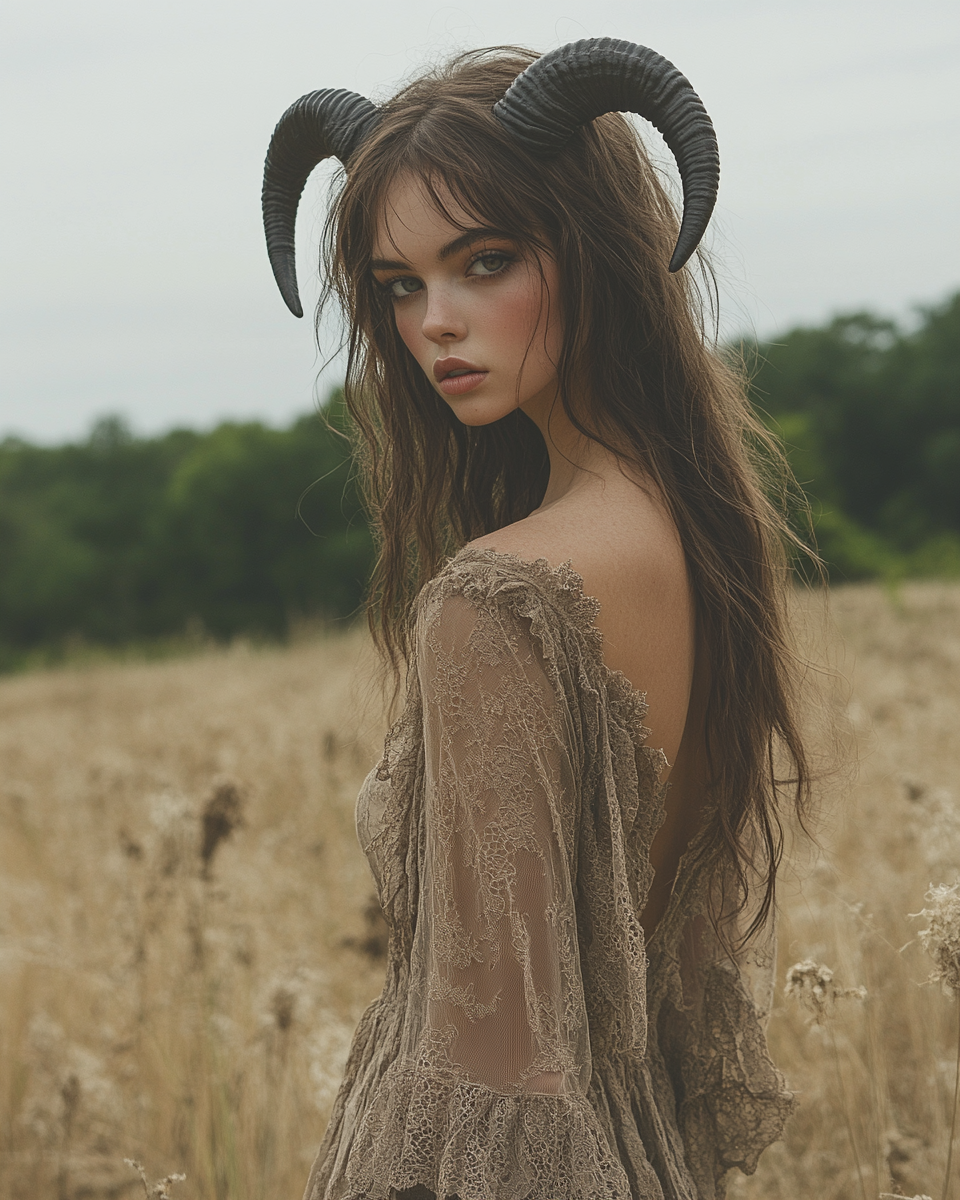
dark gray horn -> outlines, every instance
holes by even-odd
[[[318,162],[333,155],[345,164],[379,119],[378,109],[370,100],[347,90],[324,89],[309,93],[298,100],[283,114],[272,136],[265,163],[262,196],[263,216],[268,252],[275,279],[288,308],[298,317],[304,315],[298,293],[295,259],[295,220],[300,197],[309,175]]]
[[[550,159],[561,151],[577,128],[608,112],[631,112],[646,118],[659,130],[677,161],[682,183],[684,208],[680,234],[668,268],[672,273],[681,269],[701,241],[715,205],[719,183],[719,154],[714,128],[704,106],[688,80],[673,64],[652,50],[626,41],[604,38],[572,42],[539,58],[517,77],[493,111],[500,121],[531,154]]]

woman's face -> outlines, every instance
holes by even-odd
[[[494,422],[520,406],[533,418],[548,412],[558,391],[557,362],[561,344],[557,268],[552,258],[542,254],[540,263],[506,234],[477,224],[446,195],[442,199],[459,225],[453,225],[438,211],[418,179],[404,175],[390,189],[374,247],[373,273],[378,284],[388,292],[399,334],[433,386],[465,425],[478,426]]]

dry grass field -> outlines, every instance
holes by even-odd
[[[123,1158],[142,1160],[151,1179],[182,1170],[188,1179],[169,1188],[173,1200],[298,1200],[332,1100],[354,1025],[382,978],[383,933],[352,821],[355,789],[378,753],[383,721],[370,652],[359,633],[266,650],[243,646],[153,664],[97,665],[0,679],[0,1197],[5,1200],[74,1200],[138,1194],[144,1187]],[[802,1101],[784,1142],[769,1149],[753,1179],[732,1178],[731,1200],[876,1200],[880,1192],[941,1197],[954,1079],[958,1003],[924,982],[932,966],[916,940],[927,887],[960,877],[960,587],[913,583],[893,595],[871,585],[835,590],[827,626],[804,601],[811,658],[838,666],[842,679],[824,681],[812,709],[824,762],[844,763],[823,781],[822,851],[798,854],[783,883],[778,1001],[769,1027],[773,1051]],[[866,987],[866,999],[840,999],[821,1024],[781,997],[785,968],[807,958],[831,967],[838,987]]]

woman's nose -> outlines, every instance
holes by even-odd
[[[462,339],[466,336],[467,328],[462,312],[447,289],[428,289],[427,305],[422,328],[423,335],[429,340],[437,344],[441,344]]]

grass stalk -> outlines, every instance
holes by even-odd
[[[957,1050],[954,1095],[952,1109],[952,1115],[948,1143],[948,1148],[942,1196],[944,1200],[948,1200],[949,1196],[951,1180],[951,1170],[958,1111],[958,1101],[960,1101],[960,996],[957,1000],[958,1023],[957,1034]]]
[[[829,1033],[841,1102],[841,1109],[846,1130],[857,1172],[862,1200],[869,1200],[861,1161],[854,1134],[850,1111],[835,1034],[832,1025],[828,1024],[827,1028]]]

